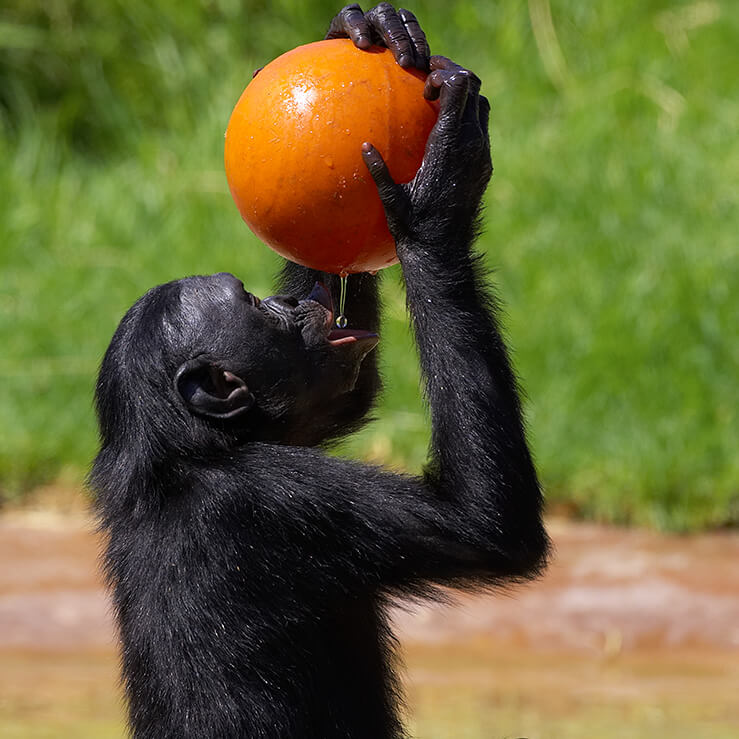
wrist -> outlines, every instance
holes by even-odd
[[[469,260],[473,235],[468,229],[436,228],[429,235],[419,234],[408,235],[396,240],[396,251],[399,260],[404,269],[419,264],[423,264],[430,268],[437,264],[443,269],[447,270],[452,266],[458,264],[466,264]]]
[[[470,246],[474,240],[479,230],[479,219],[480,209],[479,205],[474,207],[470,204],[451,206],[447,204],[443,207],[435,208],[426,213],[414,213],[407,228],[403,229],[404,233],[397,235],[396,243],[399,248],[407,251],[416,248],[420,245],[436,250],[443,249],[448,246],[456,251]]]

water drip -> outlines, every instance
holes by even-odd
[[[340,275],[340,288],[339,309],[339,313],[335,320],[336,326],[341,329],[345,328],[349,322],[344,314],[345,308],[348,273],[342,272]]]

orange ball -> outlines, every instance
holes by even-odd
[[[423,99],[424,73],[399,67],[389,50],[373,46],[369,51],[357,49],[349,39],[314,42],[287,52],[263,68],[243,92],[232,113],[226,133],[225,168],[230,190],[243,219],[255,234],[283,257],[308,267],[336,274],[378,270],[397,262],[394,242],[389,232],[377,189],[361,157],[361,146],[364,141],[372,143],[383,156],[396,183],[410,182],[421,164],[426,141],[438,115],[438,104]]]

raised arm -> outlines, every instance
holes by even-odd
[[[499,585],[536,576],[545,564],[549,543],[541,521],[542,497],[525,438],[516,384],[495,316],[494,298],[486,284],[471,245],[477,232],[481,198],[491,173],[487,125],[489,105],[479,94],[480,82],[472,73],[441,57],[433,57],[426,95],[440,98],[440,117],[429,139],[423,163],[412,183],[394,184],[378,152],[368,143],[363,154],[381,195],[402,266],[432,420],[431,464],[423,478],[414,478],[327,457],[314,450],[291,447],[272,448],[274,466],[265,471],[258,465],[266,450],[252,446],[242,461],[259,496],[272,485],[279,495],[255,501],[265,549],[264,560],[286,567],[286,578],[295,572],[296,603],[303,588],[330,594],[336,586],[342,592],[423,587],[425,583],[456,584],[474,582]],[[226,480],[244,480],[232,471]]]
[[[441,97],[439,120],[430,137],[422,166],[411,184],[394,184],[378,152],[369,144],[364,147],[364,158],[379,188],[402,267],[432,418],[431,462],[426,480],[439,496],[476,517],[470,521],[469,536],[483,545],[488,538],[523,568],[537,571],[548,542],[541,523],[542,496],[525,437],[515,379],[498,326],[494,296],[486,285],[472,244],[477,233],[481,199],[492,171],[488,134],[489,103],[480,93],[480,79],[444,57],[432,57],[425,93],[430,98]]]

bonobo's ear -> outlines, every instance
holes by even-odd
[[[186,362],[179,367],[175,377],[175,388],[190,410],[200,416],[218,419],[231,419],[248,411],[254,403],[254,398],[243,379],[221,367],[204,357],[197,357]]]

